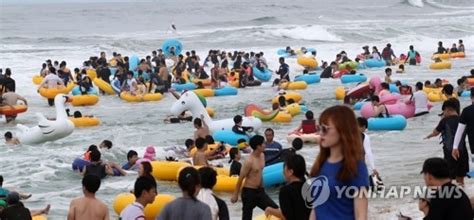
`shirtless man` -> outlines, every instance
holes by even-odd
[[[267,207],[278,208],[278,206],[265,192],[262,186],[262,174],[265,163],[264,152],[265,147],[264,144],[264,138],[259,135],[255,135],[250,140],[250,146],[253,150],[245,162],[241,170],[239,178],[234,192],[230,202],[234,203],[237,202],[239,193],[243,182],[245,180],[241,195],[242,199],[242,211],[243,209],[242,218],[244,220],[252,220],[253,209],[257,206],[264,211]]]
[[[86,175],[82,180],[82,186],[84,197],[75,199],[71,201],[67,219],[70,220],[90,219],[105,220],[109,220],[108,208],[106,204],[96,198],[95,195],[100,186],[101,181],[99,177],[92,175]]]
[[[197,140],[197,138],[201,138],[205,139],[207,135],[211,134],[210,133],[209,129],[207,125],[203,119],[204,119],[204,116],[202,114],[200,118],[198,118],[194,119],[194,126],[196,129],[195,133],[194,134],[194,139]]]
[[[208,144],[207,144],[205,139],[200,137],[196,139],[195,144],[197,150],[194,156],[193,157],[193,162],[194,166],[208,166],[208,157],[206,153],[206,152],[208,148]]]
[[[166,63],[164,59],[162,59],[160,65],[159,72],[158,74],[162,81],[164,85],[164,86],[166,92],[169,88],[170,83],[169,82],[169,72],[166,66]]]
[[[0,101],[0,106],[2,105],[6,105],[11,107],[17,105],[18,100],[21,100],[26,106],[27,104],[27,100],[23,97],[19,95],[14,92],[7,92],[2,95]],[[6,122],[8,123],[16,119],[17,115],[16,114],[14,115],[10,115],[6,116]]]

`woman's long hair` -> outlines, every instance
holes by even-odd
[[[363,149],[361,137],[356,118],[353,111],[348,106],[338,105],[325,109],[322,113],[319,119],[319,123],[327,125],[330,120],[333,123],[335,128],[339,134],[340,139],[339,141],[343,157],[342,166],[337,175],[337,179],[343,181],[347,181],[351,178],[357,175],[357,165],[358,161],[363,159]],[[330,148],[325,148],[320,146],[320,151],[311,169],[310,176],[314,177],[318,175],[324,162],[330,157]]]

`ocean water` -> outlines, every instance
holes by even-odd
[[[361,0],[355,1],[331,0],[309,1],[305,0],[283,1],[234,1],[203,0],[122,2],[16,4],[12,1],[0,0],[0,67],[12,69],[18,92],[29,100],[29,111],[18,117],[16,123],[33,126],[37,123],[34,113],[39,112],[49,116],[55,116],[54,109],[47,106],[46,101],[36,93],[31,77],[39,72],[42,63],[47,59],[67,61],[70,68],[79,67],[83,61],[104,51],[110,55],[114,50],[128,56],[135,54],[142,57],[159,47],[166,38],[177,38],[183,42],[185,50],[195,49],[203,59],[209,49],[263,51],[271,69],[278,68],[277,49],[287,46],[317,48],[319,60],[331,61],[343,49],[353,58],[364,45],[374,45],[381,49],[387,43],[391,43],[396,54],[406,53],[410,44],[424,57],[421,66],[407,67],[407,74],[394,74],[393,78],[410,82],[445,78],[453,82],[462,75],[467,75],[474,66],[473,52],[474,48],[474,2],[470,0],[413,0],[405,1],[381,0],[375,1]],[[185,139],[192,136],[193,128],[188,124],[163,124],[175,99],[167,95],[162,101],[150,103],[126,103],[114,96],[102,96],[97,106],[76,108],[85,114],[93,114],[102,120],[101,126],[76,130],[68,138],[35,146],[6,146],[0,143],[0,174],[5,177],[5,185],[34,194],[25,204],[31,208],[39,208],[49,203],[53,206],[48,219],[65,219],[71,199],[82,195],[79,176],[71,172],[71,162],[91,144],[97,144],[105,138],[114,141],[112,152],[117,162],[124,163],[128,149],[136,149],[142,156],[145,146],[152,144],[158,147],[182,145]],[[443,155],[437,139],[422,140],[439,122],[440,103],[435,103],[431,114],[422,118],[409,119],[407,128],[401,132],[370,132],[376,165],[386,185],[423,185],[419,171],[424,158]],[[243,113],[244,106],[252,101],[270,108],[269,100],[275,95],[275,90],[267,84],[256,88],[240,89],[238,96],[230,98],[208,98],[208,105],[216,110],[218,120]],[[394,219],[399,211],[418,218],[422,217],[413,198],[375,199],[369,201],[369,219]],[[459,39],[464,39],[467,52],[467,58],[453,60],[453,69],[434,72],[428,68],[430,54],[434,52],[440,39],[449,47]],[[334,88],[341,85],[339,80],[324,80],[319,84],[313,85],[301,92],[310,109],[318,114],[327,107],[341,103],[334,99]],[[108,178],[104,180],[97,196],[108,204],[112,214],[112,199],[119,193],[128,191],[136,177],[132,176]],[[287,147],[286,134],[295,127],[304,116],[299,115],[289,124],[264,123],[264,127],[273,127],[276,132],[276,139]],[[318,152],[317,146],[309,145],[302,150],[309,169]],[[159,182],[159,192],[181,195],[175,183]],[[241,215],[241,203],[229,204],[231,216],[238,220]],[[16,131],[15,124],[0,123],[0,133]],[[294,60],[289,59],[292,77],[303,71]],[[383,68],[360,71],[370,76],[383,76]],[[177,25],[178,33],[170,33],[169,28],[171,22]],[[278,199],[278,189],[268,189],[271,196]],[[473,180],[466,180],[467,189],[473,186]],[[230,194],[218,194],[229,202]],[[463,106],[469,104],[469,99],[460,99]]]

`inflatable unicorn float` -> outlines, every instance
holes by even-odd
[[[17,125],[18,130],[17,137],[22,144],[38,144],[43,143],[49,141],[54,141],[65,137],[71,134],[75,127],[73,123],[69,120],[65,110],[64,104],[67,102],[72,102],[72,98],[63,94],[59,94],[55,96],[54,100],[56,115],[56,120],[48,120],[44,115],[40,113],[36,113],[36,117],[38,118],[38,125],[30,128],[20,124]]]
[[[248,137],[245,135],[240,135],[232,132],[232,127],[234,126],[234,122],[232,118],[225,119],[219,120],[212,120],[198,96],[194,92],[190,91],[186,91],[180,95],[175,92],[172,93],[178,100],[173,104],[170,110],[173,115],[178,115],[185,111],[191,111],[193,118],[199,118],[203,117],[203,121],[207,124],[215,140],[225,142],[232,145],[236,145],[239,139],[243,139],[248,140]],[[242,127],[248,127],[252,128],[254,132],[258,131],[262,126],[262,121],[255,117],[251,116],[243,117]]]

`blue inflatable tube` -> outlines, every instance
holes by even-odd
[[[470,97],[471,95],[471,91],[463,91],[460,96],[463,97]]]
[[[386,130],[384,131],[397,130],[404,130],[407,124],[407,122],[406,118],[401,115],[393,115],[387,118],[369,118],[368,121],[368,129],[374,131],[379,131]]]
[[[291,55],[291,54],[286,52],[286,49],[280,49],[277,51],[277,55],[281,56],[279,57],[290,58],[294,58],[297,56],[295,55]]]
[[[357,69],[366,69],[367,68],[365,64],[363,63],[359,63],[357,67]]]
[[[355,103],[353,107],[354,110],[360,110],[364,104],[369,103],[369,101],[359,101]]]
[[[386,64],[385,60],[381,59],[382,60],[372,59],[368,59],[364,61],[365,66],[369,68],[383,67],[387,65]]]
[[[90,164],[90,162],[82,159],[81,158],[77,158],[73,161],[72,166],[73,171],[81,171],[82,173],[83,168]]]
[[[258,68],[254,67],[253,68],[253,74],[258,80],[266,82],[270,80],[271,79],[272,73],[269,69],[265,69],[264,72],[260,71]]]
[[[140,61],[139,57],[135,55],[132,55],[129,59],[129,70],[135,72],[135,70],[138,66]]]
[[[238,94],[238,90],[236,88],[229,86],[225,86],[225,87],[218,89],[213,90],[215,91],[215,96],[225,96],[236,95]]]
[[[262,175],[263,185],[264,188],[269,187],[280,184],[285,183],[285,180],[283,172],[283,166],[284,168],[283,162],[278,162],[280,163],[273,164],[269,166],[264,167]]]
[[[389,83],[389,91],[392,93],[400,93],[399,89],[395,84],[391,83],[390,85]]]
[[[167,57],[171,56],[170,52],[173,47],[174,49],[174,55],[177,56],[182,53],[183,46],[181,42],[175,39],[168,39],[163,42],[162,45],[163,54]]]
[[[73,96],[82,95],[81,90],[80,92],[80,88],[79,86],[75,86],[72,90],[71,93],[72,91]],[[87,94],[94,95],[98,95],[97,89],[93,87],[91,87],[87,92]]]
[[[303,74],[305,75],[300,75],[296,76],[294,81],[304,81],[308,84],[320,83],[321,79],[319,74]]]
[[[188,83],[182,84],[172,83],[171,87],[177,91],[192,90],[196,89],[198,87],[193,83]]]
[[[113,67],[108,68],[110,69],[111,75],[111,76],[115,76],[116,72],[117,72],[117,68]]]
[[[235,146],[238,144],[238,140],[240,139],[244,139],[247,141],[249,141],[249,137],[246,135],[237,134],[230,130],[218,130],[220,131],[215,131],[212,135],[215,141],[222,142]]]
[[[367,81],[367,77],[363,74],[344,74],[340,79],[343,84],[351,83],[355,83],[366,82]]]
[[[308,108],[305,104],[300,104],[300,106],[301,112],[305,113],[310,110]]]
[[[118,94],[120,94],[121,90],[121,88],[120,81],[117,79],[113,80],[111,82],[112,89]]]

